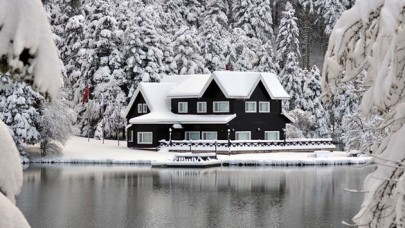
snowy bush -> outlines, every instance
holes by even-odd
[[[56,98],[52,102],[43,104],[40,110],[39,125],[40,132],[41,138],[40,143],[41,151],[41,155],[44,156],[48,154],[57,154],[61,153],[63,147],[72,134],[73,132],[73,127],[72,125],[75,118],[75,114],[71,108],[71,102],[65,99],[64,93],[60,92]]]
[[[287,138],[312,138],[313,136],[315,121],[315,117],[310,112],[301,110],[302,109],[295,109],[289,112],[288,111],[288,115],[292,117],[294,121],[292,124],[288,124],[287,127]]]

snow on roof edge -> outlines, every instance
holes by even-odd
[[[273,100],[288,100],[291,98],[290,96],[285,90],[279,79],[276,74],[272,73],[266,73],[262,72],[261,74],[260,72],[260,78],[268,93]],[[273,81],[271,82],[275,83],[273,87],[270,86],[267,81],[265,77],[266,76],[270,76],[266,78],[269,79],[273,79]],[[279,91],[272,91],[278,89],[275,87],[279,87],[278,90]],[[279,93],[276,97],[275,93],[277,92]]]
[[[124,114],[124,118],[126,118],[128,116],[129,112],[131,109],[135,100],[136,100],[137,95],[138,96],[140,89],[140,84],[143,82],[139,83],[137,88],[134,93],[130,101]]]
[[[236,118],[236,114],[225,115],[186,115],[182,114],[167,113],[166,112],[167,116],[163,116],[158,115],[160,119],[156,117],[155,113],[151,113],[132,118],[129,121],[130,124],[226,124]],[[219,119],[214,119],[215,116]]]

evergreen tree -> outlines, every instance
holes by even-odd
[[[165,25],[163,28],[166,33],[169,34],[174,34],[180,27],[180,26],[186,24],[183,20],[183,16],[182,15],[184,14],[183,10],[185,10],[183,0],[165,0],[162,5],[164,13]]]
[[[184,4],[183,16],[190,26],[193,26],[197,28],[197,29],[201,26],[202,22],[202,16],[205,10],[206,1],[204,0],[183,0]]]
[[[288,110],[292,110],[300,107],[301,103],[302,93],[302,86],[303,76],[301,68],[299,68],[299,64],[295,53],[288,53],[285,63],[284,67],[280,74],[281,82],[284,88],[290,96],[290,100],[286,101],[283,106],[285,108]]]
[[[234,2],[232,7],[234,19],[232,25],[233,28],[241,28],[246,34],[250,38],[254,37],[260,40],[264,43],[271,42],[274,40],[274,35],[272,27],[272,20],[271,9],[269,0],[239,0]]]
[[[122,42],[121,37],[123,33],[118,27],[117,21],[115,18],[113,5],[108,0],[98,0],[85,5],[86,17],[86,22],[84,28],[85,33],[84,38],[81,42],[82,47],[79,51],[81,75],[77,91],[75,109],[79,116],[78,120],[76,124],[79,129],[79,134],[84,136],[89,132],[88,128],[98,122],[102,114],[100,108],[94,103],[91,115],[94,119],[88,118],[89,114],[88,106],[83,106],[81,100],[83,88],[86,84],[90,84],[90,94],[92,99],[98,99],[103,93],[107,92],[106,85],[118,85],[117,89],[121,90],[121,86],[125,85],[125,76],[122,69],[123,55],[121,51]]]
[[[310,77],[304,82],[303,89],[302,110],[311,112],[314,115],[315,119],[314,131],[312,137],[319,137],[324,138],[330,136],[327,114],[322,103],[321,98],[321,90],[320,73],[318,68],[315,65],[310,72]]]
[[[318,7],[318,15],[322,15],[325,26],[325,28],[324,33],[329,37],[337,21],[340,17],[341,15],[346,9],[345,5],[349,5],[348,4],[347,0],[326,0],[322,1],[318,1],[317,3]]]
[[[231,70],[238,71],[251,71],[259,62],[259,58],[253,48],[261,46],[261,42],[257,39],[248,37],[244,30],[240,29],[241,28],[237,28],[233,30],[233,31],[230,49],[229,60],[229,66]]]
[[[315,15],[316,11],[316,5],[318,0],[299,0],[299,2],[302,8],[301,14],[300,14],[303,19],[301,30],[300,34],[302,34],[301,38],[302,50],[303,50],[302,55],[302,64],[304,68],[310,69],[310,61],[312,50],[312,40],[316,38],[314,35],[315,29],[313,29],[313,25],[316,24],[316,19]]]
[[[348,81],[350,82],[340,83],[337,91],[332,98],[333,102],[330,102],[329,113],[333,136],[335,138],[340,138],[342,133],[344,132],[342,122],[344,116],[351,115],[355,113],[359,112],[360,95],[362,95],[355,86],[353,81]]]
[[[26,155],[23,151],[23,144],[35,144],[40,141],[41,136],[38,130],[38,120],[39,114],[36,109],[43,98],[39,93],[33,91],[32,88],[23,82],[13,82],[9,75],[1,75],[0,80],[1,80],[0,93],[0,118],[9,128],[12,133],[13,138],[21,154]]]
[[[276,39],[277,49],[276,59],[281,69],[283,69],[285,65],[288,58],[289,53],[293,53],[297,58],[300,57],[299,36],[299,30],[297,26],[297,19],[295,16],[295,11],[293,7],[290,2],[287,2],[285,6],[285,10],[282,12],[283,16],[280,23],[279,27],[279,31]]]
[[[268,42],[262,45],[258,46],[260,48],[256,49],[256,53],[259,59],[258,65],[253,68],[253,70],[260,72],[269,72],[276,73],[279,68],[279,66],[275,60],[272,44]]]
[[[206,62],[206,66],[211,72],[218,70],[224,70],[228,62],[227,58],[229,54],[230,43],[229,39],[230,35],[228,31],[228,19],[225,12],[225,7],[223,2],[219,1],[211,0],[208,4],[205,12],[203,16],[203,23],[200,29],[200,33],[202,38],[201,45],[202,52]]]
[[[199,45],[199,38],[197,32],[195,28],[188,28],[187,26],[183,26],[174,36],[174,42],[173,46],[176,51],[174,58],[178,70],[177,74],[193,74],[210,73],[206,67],[205,69],[204,60],[201,55],[201,51]]]
[[[165,37],[160,27],[163,24],[159,15],[162,11],[154,6],[150,5],[140,9],[135,13],[139,16],[133,18],[131,22],[132,26],[128,27],[125,33],[125,37],[127,37],[125,55],[125,60],[126,64],[125,68],[126,78],[129,81],[128,86],[129,92],[128,97],[130,98],[136,89],[139,82],[144,81],[148,81],[155,82],[160,80],[162,76],[175,71],[176,67],[173,58],[173,50],[169,40]]]

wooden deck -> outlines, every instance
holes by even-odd
[[[160,141],[160,148],[168,148],[172,152],[191,152],[195,153],[210,152],[215,152],[219,154],[233,154],[256,153],[264,153],[287,152],[312,152],[316,150],[325,150],[332,151],[336,150],[336,146],[333,144],[331,139],[308,139],[306,140],[300,139],[298,140],[278,140],[268,141],[260,140],[238,141],[230,141],[224,140],[210,141],[206,140],[186,141]]]

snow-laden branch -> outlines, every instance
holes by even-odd
[[[405,79],[404,75],[405,65],[405,36],[404,21],[405,0],[357,0],[353,8],[345,12],[336,24],[330,38],[323,71],[322,85],[324,94],[323,100],[327,101],[337,90],[336,86],[339,81],[346,81],[356,78],[362,70],[368,71],[364,83],[369,87],[362,98],[361,109],[363,113],[370,113],[373,108],[377,108],[381,113],[384,119],[379,128],[389,128],[388,135],[373,153],[378,166],[377,170],[365,179],[365,189],[369,190],[365,197],[361,210],[352,220],[360,227],[405,227],[405,212],[404,169],[405,155],[403,151],[405,147],[405,128],[404,124],[405,114]]]
[[[48,94],[52,97],[56,96],[59,89],[63,84],[57,50],[54,43],[52,33],[41,3],[39,0],[0,0],[0,68],[2,72],[8,71],[13,73],[13,76],[18,76],[33,85],[35,89],[44,94]]]
[[[57,93],[62,85],[61,72],[59,66],[59,60],[52,33],[47,18],[40,0],[0,0],[0,73],[10,72],[14,79],[21,78],[38,91],[53,98]],[[19,154],[15,145],[5,124],[0,121],[0,187],[1,191],[0,196],[0,227],[30,227],[21,212],[15,206],[15,197],[20,191],[22,184],[22,169]]]

